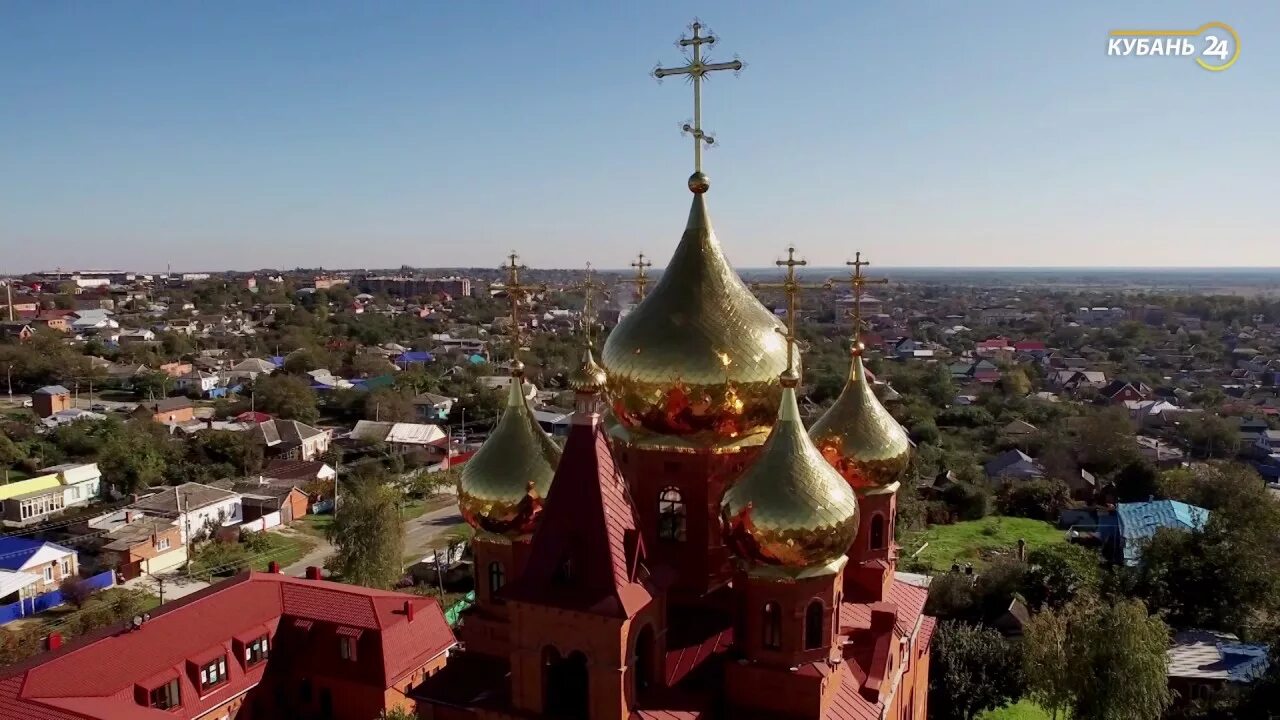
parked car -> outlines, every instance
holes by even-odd
[[[105,413],[109,412],[109,408],[102,404],[95,404],[90,407],[90,411],[98,413]]]

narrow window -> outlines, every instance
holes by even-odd
[[[672,486],[662,490],[659,497],[659,516],[658,531],[659,539],[673,541],[684,541],[686,537],[686,507],[679,489]]]
[[[269,640],[267,634],[258,638],[246,646],[245,652],[246,666],[253,666],[267,659],[269,650]]]
[[[157,709],[166,710],[177,707],[181,704],[180,699],[180,688],[178,679],[176,678],[161,686],[150,690],[149,695],[149,706]]]
[[[499,562],[495,561],[489,564],[489,590],[491,596],[497,593],[503,587],[505,576],[503,565]]]
[[[805,618],[805,649],[807,650],[819,648],[823,646],[824,609],[821,600],[813,600],[806,609]]]
[[[339,648],[341,660],[355,661],[357,658],[355,638],[344,635],[339,637]]]
[[[781,608],[777,603],[769,602],[764,606],[763,615],[763,646],[768,649],[779,649],[781,645]]]
[[[202,667],[200,671],[201,690],[209,690],[227,681],[227,675],[226,658],[223,656]]]
[[[885,523],[883,515],[879,514],[874,514],[871,519],[870,534],[870,543],[871,549],[881,549],[885,547]]]

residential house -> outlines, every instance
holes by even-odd
[[[1115,534],[1110,540],[1111,560],[1135,567],[1140,561],[1142,548],[1160,528],[1176,529],[1190,532],[1201,530],[1209,520],[1210,512],[1203,508],[1172,500],[1158,500],[1145,502],[1119,503],[1112,518],[1114,522],[1103,525],[1104,532],[1109,530]]]
[[[247,572],[153,610],[138,622],[87,635],[64,646],[57,632],[48,641],[56,650],[0,671],[0,717],[28,720],[139,720],[150,718],[266,720],[280,718],[325,718],[329,720],[369,720],[390,711],[414,711],[407,692],[442,667],[456,643],[437,602],[430,598],[319,580],[319,568],[311,568],[306,579],[271,573]]]
[[[441,421],[447,419],[456,399],[428,392],[423,392],[414,397],[413,402],[418,419],[425,421]]]
[[[1016,419],[1011,421],[1001,428],[1000,433],[1009,437],[1026,437],[1036,434],[1038,430],[1035,426],[1021,419]]]
[[[1035,460],[1020,450],[1012,449],[998,455],[984,466],[985,473],[994,486],[999,486],[1014,480],[1038,479],[1044,477],[1044,468]]]
[[[56,474],[51,473],[0,486],[0,515],[3,519],[3,525],[10,527],[21,527],[42,522],[54,515],[61,513],[65,506],[65,496],[64,489]]]
[[[1268,456],[1280,453],[1280,430],[1274,430],[1268,429],[1257,434],[1254,446],[1256,452],[1264,456]]]
[[[171,378],[179,378],[191,373],[194,369],[193,364],[188,362],[171,362],[162,364],[158,368],[159,372],[163,373]]]
[[[1128,412],[1131,420],[1135,427],[1140,430],[1164,427],[1173,424],[1181,416],[1189,411],[1164,400],[1150,399],[1152,400],[1125,401],[1124,405]]]
[[[145,514],[173,520],[180,528],[182,542],[205,538],[224,526],[237,525],[243,520],[241,496],[235,492],[202,484],[189,482],[175,487],[171,487],[137,501],[132,507]]]
[[[189,398],[182,397],[176,397],[155,401],[151,401],[139,404],[134,412],[135,416],[144,417],[149,417],[156,422],[167,425],[180,425],[194,420],[194,406]]]
[[[7,606],[23,601],[27,601],[41,594],[39,590],[41,578],[37,574],[0,569],[0,606]]]
[[[68,389],[60,385],[43,386],[32,393],[32,408],[38,417],[45,418],[72,407],[71,394]]]
[[[43,327],[61,333],[68,333],[71,329],[71,324],[75,317],[74,311],[62,309],[50,309],[38,312],[30,321],[33,327]]]
[[[980,341],[975,344],[975,354],[985,357],[989,357],[1007,355],[1013,353],[1014,349],[1008,338],[1000,336]]]
[[[174,385],[180,392],[205,396],[219,386],[220,379],[217,374],[194,370],[177,378]]]
[[[102,563],[106,566],[114,568],[127,581],[143,574],[155,575],[172,570],[186,562],[188,558],[187,546],[183,542],[181,529],[176,522],[168,518],[147,516],[138,518],[105,533],[100,551]]]
[[[102,473],[96,463],[65,463],[45,468],[41,472],[55,474],[64,490],[64,504],[69,507],[85,505],[97,500],[102,492]]]
[[[264,444],[268,458],[274,458],[309,461],[317,459],[328,450],[331,438],[331,433],[294,420],[273,419],[258,423],[251,428],[258,439]]]
[[[55,591],[64,578],[77,577],[79,570],[78,558],[75,551],[55,543],[15,536],[0,536],[0,569],[16,572],[30,573],[38,578],[33,590],[36,595]]]
[[[556,437],[567,437],[572,423],[572,412],[558,409],[543,409],[534,411],[534,418],[543,430]]]
[[[393,451],[403,451],[433,447],[442,447],[447,441],[447,436],[437,425],[425,424],[369,421],[361,419],[349,435],[351,439],[367,442],[385,442]]]
[[[25,343],[34,337],[34,330],[30,324],[24,321],[6,321],[0,321],[0,337],[12,338]]]
[[[1160,468],[1164,469],[1180,466],[1185,459],[1185,453],[1182,449],[1159,438],[1142,435],[1137,435],[1134,439],[1140,455],[1145,459]]]
[[[240,379],[255,380],[259,375],[266,374],[270,374],[276,370],[277,366],[265,360],[257,358],[247,358],[231,367],[229,372]]]
[[[264,480],[260,482],[249,482],[237,483],[231,488],[242,496],[243,522],[247,524],[274,513],[279,513],[279,524],[288,525],[307,514],[310,506],[310,500],[306,492],[297,486]]]
[[[1150,397],[1152,392],[1150,387],[1143,383],[1133,383],[1117,379],[1112,381],[1099,391],[1099,400],[1109,405],[1122,405],[1127,402],[1144,400]]]
[[[79,420],[98,420],[105,419],[106,415],[101,414],[86,410],[76,409],[73,408],[56,412],[49,416],[41,419],[41,424],[47,427],[52,428],[64,424],[75,422]]]
[[[1205,703],[1226,698],[1227,694],[1234,694],[1263,677],[1270,665],[1268,645],[1260,643],[1242,643],[1237,635],[1218,631],[1188,630],[1176,633],[1167,652],[1167,674],[1175,708],[1184,707],[1194,702]]]
[[[989,360],[982,359],[973,364],[971,376],[974,381],[984,384],[993,384],[1000,380],[1001,374],[999,368]]]
[[[312,483],[332,481],[336,478],[336,471],[333,467],[322,461],[303,461],[276,459],[269,462],[262,472],[263,479],[267,482],[275,482],[305,488]]]
[[[1042,360],[1048,355],[1049,351],[1045,343],[1041,341],[1025,340],[1013,343],[1013,349],[1016,354],[1020,356],[1025,356],[1037,361]]]
[[[154,332],[148,329],[138,329],[134,330],[122,330],[118,335],[117,342],[122,346],[150,343],[156,342],[156,336]]]

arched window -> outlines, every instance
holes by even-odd
[[[659,511],[658,534],[659,539],[673,541],[684,541],[686,537],[686,507],[679,489],[672,486],[662,490],[659,497]]]
[[[872,516],[870,528],[870,545],[871,549],[881,549],[885,547],[885,521],[883,515],[877,513]]]
[[[781,607],[776,603],[770,602],[765,604],[763,611],[763,635],[762,639],[764,647],[768,649],[779,649],[781,645]]]
[[[814,599],[808,606],[805,613],[805,641],[804,646],[806,650],[815,649],[823,647],[824,613],[824,607],[822,601]]]
[[[497,561],[493,561],[488,565],[489,581],[489,592],[491,597],[495,595],[503,587],[505,579],[505,572],[502,563]]]

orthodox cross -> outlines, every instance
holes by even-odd
[[[871,262],[862,260],[860,251],[855,254],[855,260],[846,262],[845,264],[854,268],[849,277],[849,282],[854,295],[853,328],[854,351],[858,351],[857,344],[863,324],[861,308],[862,299],[866,285],[886,285],[889,281],[883,278],[877,279],[868,278],[862,274],[862,268],[870,266]]]
[[[595,291],[602,291],[606,288],[603,283],[593,280],[593,271],[590,261],[586,265],[586,276],[584,281],[572,287],[584,293],[584,308],[582,314],[584,328],[586,332],[587,346],[591,347],[593,343],[594,322],[593,303]]]
[[[532,291],[546,288],[542,285],[522,284],[519,278],[520,270],[528,270],[526,266],[518,264],[519,257],[513,250],[508,257],[509,264],[504,268],[507,272],[505,287],[510,303],[511,337],[512,348],[511,353],[511,361],[516,361],[522,338],[519,306],[522,298],[527,298]]]
[[[699,34],[705,28],[696,19],[690,27],[693,36],[687,38],[682,36],[678,42],[680,48],[692,47],[692,56],[686,66],[670,68],[656,67],[652,74],[659,80],[669,76],[686,75],[691,80],[694,91],[694,112],[692,124],[685,123],[682,128],[685,133],[692,135],[694,143],[695,172],[700,173],[702,169],[702,147],[704,143],[709,146],[715,142],[713,137],[705,133],[701,126],[701,85],[703,78],[710,72],[724,70],[742,71],[744,64],[736,58],[733,62],[712,63],[702,58],[701,45],[713,45],[718,39],[709,32],[705,37]]]
[[[787,297],[787,329],[778,331],[784,335],[788,343],[787,370],[788,375],[794,373],[794,350],[797,343],[796,326],[796,318],[798,311],[798,296],[801,290],[820,289],[830,289],[834,286],[830,281],[820,284],[801,284],[796,279],[796,268],[807,265],[807,261],[794,259],[795,247],[788,247],[788,259],[775,261],[775,265],[786,268],[784,281],[780,283],[753,283],[753,288],[764,288],[781,289]]]
[[[639,253],[638,260],[629,264],[631,267],[636,268],[636,274],[634,278],[624,279],[621,282],[633,284],[637,287],[637,300],[643,300],[646,294],[646,288],[650,281],[645,270],[653,265],[651,262],[646,262],[644,253]]]

